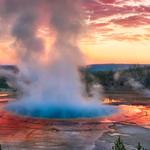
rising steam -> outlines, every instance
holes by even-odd
[[[15,112],[19,114],[28,115],[36,117],[58,118],[95,117],[108,114],[113,110],[110,108],[106,109],[106,106],[102,106],[96,99],[88,99],[83,96],[83,86],[80,80],[79,67],[84,65],[83,57],[78,46],[78,40],[84,24],[81,4],[79,0],[10,0],[0,0],[1,17],[3,21],[6,21],[10,23],[10,30],[11,36],[15,38],[14,46],[18,57],[20,61],[19,65],[20,73],[18,78],[20,79],[18,84],[24,89],[24,95],[21,99],[14,103],[9,104],[7,107],[8,110]],[[42,61],[46,50],[44,42],[37,34],[40,25],[55,31],[55,41],[48,53],[49,59],[44,63]],[[25,84],[21,79],[23,78],[28,81],[29,84]]]

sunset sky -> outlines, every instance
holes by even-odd
[[[84,11],[86,14],[85,23],[86,21],[85,31],[84,35],[81,40],[80,45],[82,51],[85,55],[86,61],[88,64],[93,63],[150,63],[150,0],[84,0],[83,7]],[[3,30],[5,29],[6,24],[3,24],[0,19],[0,63],[3,64],[16,63],[16,61],[13,52],[12,43],[14,42],[12,38],[7,35],[5,35]],[[50,40],[47,33],[47,44],[51,44],[51,38]]]

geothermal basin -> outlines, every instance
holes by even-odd
[[[129,105],[121,104],[117,106],[118,111],[108,116],[104,116],[99,118],[65,119],[48,119],[29,117],[25,116],[17,115],[13,112],[13,113],[4,109],[8,102],[15,101],[12,99],[2,99],[2,101],[0,104],[0,121],[1,125],[0,132],[0,142],[2,149],[7,150],[9,149],[14,150],[21,150],[25,149],[32,150],[42,150],[40,149],[49,150],[60,150],[58,149],[66,150],[79,149],[86,150],[88,149],[93,150],[97,150],[103,148],[106,150],[110,150],[112,146],[115,139],[120,135],[124,140],[125,144],[129,145],[130,148],[135,148],[137,142],[140,140],[147,150],[150,146],[148,141],[150,133],[150,120],[149,116],[150,112],[150,108],[149,105]],[[120,103],[122,101],[116,100],[110,100],[106,99],[106,103],[111,103],[111,101]],[[135,139],[132,137],[138,137]]]

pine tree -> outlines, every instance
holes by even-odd
[[[117,140],[115,142],[113,148],[112,146],[112,150],[126,150],[126,149],[123,142],[120,137],[120,135]]]
[[[141,146],[140,142],[139,141],[137,148],[137,150],[147,150],[145,149]]]
[[[142,147],[140,143],[138,143],[137,150],[142,150]]]

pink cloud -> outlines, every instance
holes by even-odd
[[[114,0],[104,0],[100,0],[100,2],[106,2],[104,3],[99,3],[95,1],[87,1],[85,4],[86,9],[89,10],[91,17],[92,20],[98,19],[104,17],[109,17],[111,16],[121,14],[119,15],[134,14],[139,14],[143,13],[150,14],[150,4],[149,6],[147,5],[148,6],[143,5],[135,6],[129,5],[131,6],[127,5],[116,5],[117,2]],[[108,1],[110,2],[108,3],[107,1]]]
[[[144,31],[146,32],[140,34],[140,30],[138,34],[133,32],[132,34],[130,33],[118,33],[117,28],[113,28],[112,24],[117,25],[121,26],[119,27],[132,28],[130,27],[138,28],[140,27],[144,29],[148,25],[150,24],[150,17],[149,19],[150,13],[150,5],[149,5],[145,3],[142,4],[143,0],[94,0],[86,0],[85,7],[87,11],[87,15],[90,16],[90,19],[92,23],[90,25],[91,29],[99,34],[104,40],[108,39],[120,41],[133,41],[150,40],[150,31]],[[128,2],[133,2],[129,4]],[[122,31],[124,31],[123,28]]]
[[[123,18],[114,19],[111,21],[112,23],[126,27],[136,27],[144,25],[146,25],[150,24],[150,19],[148,18],[143,17],[145,16],[140,15],[137,15],[128,17],[121,19]]]
[[[100,2],[107,3],[114,3],[118,0],[99,0]]]

